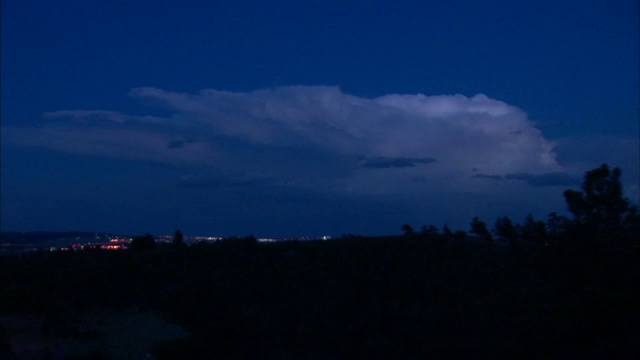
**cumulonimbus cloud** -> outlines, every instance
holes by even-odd
[[[366,98],[345,94],[339,87],[316,86],[287,86],[248,92],[205,90],[195,93],[179,93],[148,87],[132,89],[130,95],[161,104],[173,112],[171,117],[132,116],[109,110],[62,110],[45,113],[45,118],[56,119],[38,128],[10,129],[12,143],[27,146],[39,146],[61,151],[134,160],[146,160],[189,167],[194,172],[210,172],[213,168],[235,174],[259,173],[263,178],[320,178],[361,179],[374,177],[403,178],[432,178],[456,176],[469,179],[475,174],[490,174],[500,176],[511,174],[541,174],[558,172],[561,168],[555,160],[554,145],[546,139],[522,110],[481,94],[470,97],[459,95],[439,95],[435,96],[392,94],[374,98]]]

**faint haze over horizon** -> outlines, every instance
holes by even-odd
[[[1,227],[3,231],[71,230],[164,235],[179,229],[186,235],[285,237],[398,234],[402,224],[447,226],[466,231],[475,215],[491,226],[498,215],[522,222],[529,212],[542,221],[551,212],[566,213],[562,191],[580,187],[584,173],[604,163],[621,168],[625,195],[637,205],[640,194],[640,34],[638,1],[622,0],[606,3],[573,1],[491,1],[459,0],[443,3],[419,1],[216,1],[152,1],[90,3],[78,0],[55,3],[10,0],[2,2],[1,163]]]

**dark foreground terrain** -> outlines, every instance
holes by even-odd
[[[396,359],[509,357],[514,358],[633,358],[640,353],[640,249],[634,241],[603,243],[589,235],[567,234],[535,242],[483,240],[448,235],[411,233],[404,236],[371,238],[351,237],[327,241],[293,241],[263,244],[250,237],[189,246],[162,245],[122,251],[90,250],[71,252],[41,252],[25,255],[0,257],[0,325],[0,359],[130,359],[151,356],[157,359],[342,359],[353,358]]]
[[[0,256],[0,357],[11,359],[421,359],[429,358],[640,359],[640,213],[623,195],[619,169],[603,165],[586,173],[582,191],[566,190],[563,194],[573,219],[551,213],[546,223],[529,216],[521,226],[507,217],[498,218],[492,231],[477,217],[472,220],[470,233],[426,226],[417,234],[409,224],[402,225],[405,236],[364,238],[350,235],[333,241],[297,241],[258,243],[253,236],[187,246],[180,230],[175,233],[172,243],[157,244],[151,235],[135,237],[114,252],[105,247],[83,247],[78,251],[37,252]]]

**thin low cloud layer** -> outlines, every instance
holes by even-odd
[[[394,158],[380,157],[370,158],[364,160],[362,166],[370,168],[387,168],[398,167],[396,168],[413,167],[419,164],[428,164],[435,161],[433,158],[412,158],[398,157]]]
[[[489,179],[499,181],[509,181],[511,180],[522,181],[532,186],[572,186],[578,184],[582,181],[582,178],[578,176],[565,173],[558,172],[556,173],[549,173],[537,175],[525,173],[519,173],[500,175],[477,174],[473,176],[473,178],[482,179]]]
[[[484,173],[494,177],[519,178],[531,183],[533,179],[546,179],[561,171],[554,152],[554,144],[547,140],[521,109],[480,94],[470,97],[459,95],[440,95],[436,96],[392,94],[370,99],[344,94],[339,87],[315,86],[288,86],[243,93],[213,90],[204,90],[194,94],[172,92],[150,87],[132,89],[129,95],[157,104],[174,112],[171,117],[133,116],[110,110],[61,110],[44,113],[48,123],[40,128],[8,128],[11,143],[26,146],[36,146],[64,152],[137,161],[150,161],[185,168],[185,186],[203,186],[214,172],[216,186],[233,183],[238,177],[251,184],[249,178],[264,179],[287,186],[362,193],[381,192],[386,187],[447,180],[452,186],[471,183]],[[414,186],[403,186],[410,193]]]

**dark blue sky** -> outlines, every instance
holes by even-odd
[[[179,228],[186,234],[285,236],[398,233],[402,223],[445,225],[465,229],[476,214],[491,224],[496,216],[510,215],[518,222],[529,212],[541,218],[551,211],[564,211],[562,190],[579,185],[583,173],[605,162],[622,168],[627,196],[637,203],[639,191],[639,33],[637,1],[312,1],[107,1],[103,2],[10,0],[2,2],[2,230],[85,230],[165,234]]]

